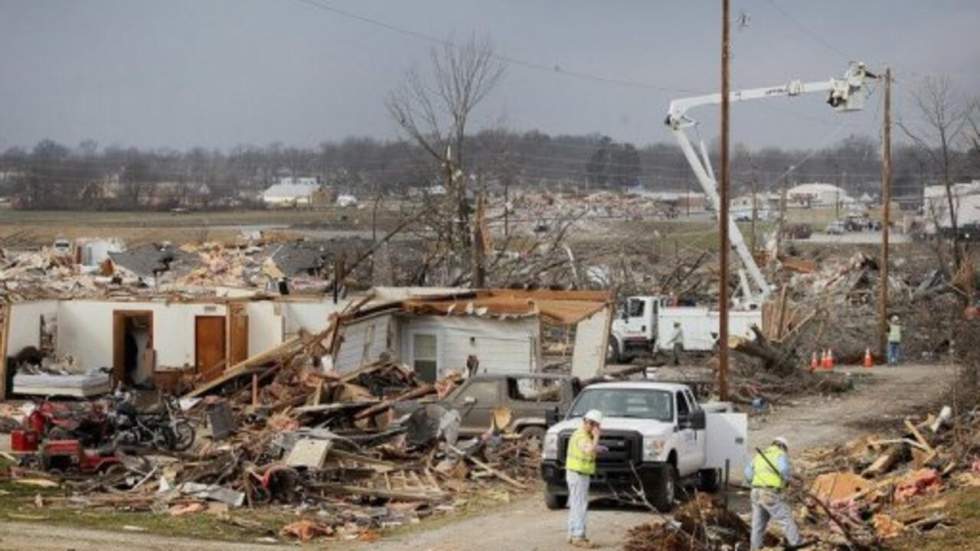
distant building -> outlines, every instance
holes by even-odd
[[[278,182],[267,189],[262,195],[262,200],[267,206],[280,207],[309,206],[313,204],[313,196],[321,186],[315,177],[289,177],[281,177]]]
[[[674,208],[680,211],[686,211],[697,212],[704,211],[706,207],[706,196],[702,193],[682,191],[669,191],[653,192],[646,191],[633,193]]]
[[[980,181],[976,180],[968,183],[956,183],[951,186],[951,192],[958,226],[976,225],[980,223]],[[949,199],[944,185],[925,186],[923,193],[923,214],[926,218],[927,228],[931,231],[935,231],[936,227],[950,229],[952,226],[949,211]]]
[[[357,197],[351,194],[340,194],[336,200],[336,204],[341,207],[346,207],[355,206],[359,203]]]
[[[843,205],[852,203],[856,200],[849,196],[845,190],[835,185],[824,183],[808,183],[798,185],[787,190],[787,202],[789,206],[822,207],[831,207],[839,203]]]

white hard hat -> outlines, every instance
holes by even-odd
[[[788,442],[785,437],[780,436],[773,438],[773,443],[776,444],[781,445],[783,448],[788,449],[789,447]]]
[[[601,424],[603,417],[603,412],[594,409],[589,411],[585,414],[584,419],[594,422],[597,424]]]
[[[892,315],[891,320],[893,321],[897,321],[899,320],[899,316],[897,315]]]

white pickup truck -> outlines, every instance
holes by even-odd
[[[626,299],[624,306],[612,324],[607,360],[617,363],[627,362],[638,353],[651,353],[672,348],[669,344],[676,322],[681,324],[683,339],[683,349],[687,351],[710,351],[714,348],[719,332],[719,312],[703,306],[671,306],[668,298],[657,296],[634,296]],[[762,314],[760,309],[729,310],[729,336],[751,337],[751,325],[762,326]]]
[[[731,472],[739,472],[747,452],[747,418],[745,414],[732,413],[730,405],[722,403],[699,404],[688,386],[682,384],[639,381],[594,384],[585,388],[574,401],[564,419],[548,429],[544,438],[541,472],[545,485],[545,502],[549,509],[563,508],[567,503],[564,463],[569,440],[587,411],[597,409],[604,414],[599,443],[607,449],[597,456],[597,469],[590,486],[591,495],[630,503],[650,503],[663,513],[672,509],[679,484],[693,482],[706,492],[719,489],[727,459]]]

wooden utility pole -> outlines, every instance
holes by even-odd
[[[752,202],[751,206],[752,210],[751,215],[751,229],[750,227],[751,251],[754,256],[757,250],[756,233],[756,227],[758,211],[757,210],[757,180],[754,176],[751,184],[752,194],[751,198]]]
[[[882,183],[882,246],[880,268],[879,325],[879,339],[878,348],[879,356],[884,358],[886,354],[888,323],[888,278],[889,256],[889,238],[891,187],[891,86],[892,81],[890,68],[886,68],[885,75],[884,109],[881,177]]]
[[[730,177],[729,154],[729,104],[730,26],[730,0],[722,0],[722,40],[721,63],[721,137],[719,197],[720,201],[719,216],[719,257],[720,261],[719,294],[719,394],[722,401],[728,400],[727,374],[729,365],[729,349],[728,344],[729,322],[728,301],[729,285],[729,193]]]

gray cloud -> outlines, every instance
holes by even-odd
[[[351,135],[395,137],[382,101],[410,66],[425,64],[429,43],[318,9],[297,0],[87,0],[0,0],[0,148],[32,144],[46,136],[72,145],[88,137],[103,143],[157,147],[223,147],[274,142],[306,146]],[[488,34],[503,55],[563,69],[668,88],[711,90],[718,87],[719,11],[715,1],[478,0],[318,1],[432,36]],[[904,92],[921,74],[948,73],[970,94],[980,88],[980,41],[975,37],[980,5],[973,1],[897,2],[893,0],[798,2],[782,0],[735,0],[733,12],[750,14],[750,27],[734,31],[734,78],[737,87],[769,85],[793,78],[818,80],[842,73],[850,56],[877,66],[890,63],[897,74],[899,117],[908,100]],[[501,87],[479,113],[480,122],[555,133],[599,132],[644,144],[669,139],[660,125],[669,100],[682,94],[575,78],[560,73],[511,66]],[[734,108],[734,140],[752,145],[816,146],[851,133],[877,134],[875,103],[864,113],[844,117],[830,113],[817,96]],[[716,111],[700,111],[706,135],[714,135]]]

